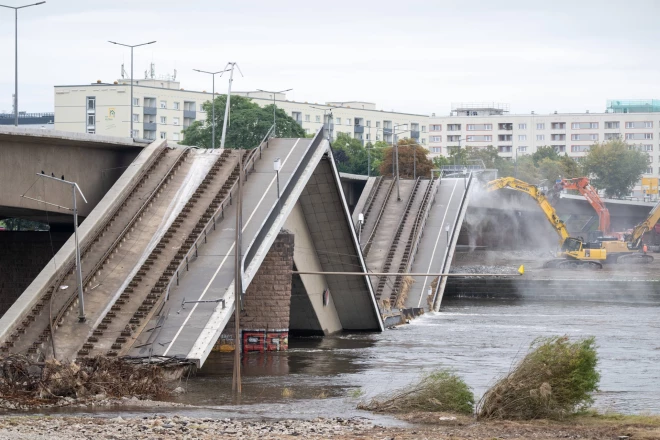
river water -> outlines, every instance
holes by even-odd
[[[204,406],[228,417],[258,417],[373,416],[354,408],[359,401],[403,386],[418,379],[423,373],[438,368],[450,368],[463,377],[479,398],[494,381],[508,370],[517,357],[522,355],[533,340],[540,336],[567,335],[571,337],[595,336],[598,347],[601,382],[595,405],[599,410],[626,413],[660,412],[660,305],[640,305],[621,303],[540,302],[520,300],[513,302],[490,300],[446,300],[441,313],[427,314],[404,326],[378,334],[354,334],[335,337],[291,339],[288,352],[248,355],[243,360],[243,393],[239,401],[231,395],[232,354],[212,354],[202,370],[187,380],[187,392],[176,401]]]

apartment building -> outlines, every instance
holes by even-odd
[[[453,148],[494,146],[502,157],[510,158],[535,152],[539,146],[553,146],[558,153],[565,153],[578,161],[585,156],[594,143],[615,139],[625,140],[628,144],[636,146],[648,154],[648,175],[660,175],[660,100],[609,100],[605,113],[586,113],[521,114],[510,114],[507,104],[488,103],[472,104],[453,104],[450,116],[441,117],[431,116],[428,123],[429,129],[428,147],[432,156],[448,155]]]
[[[119,80],[112,83],[97,82],[92,84],[55,86],[55,129],[83,133],[97,133],[102,135],[151,139],[167,139],[174,143],[183,140],[182,130],[196,120],[207,120],[203,104],[213,98],[210,91],[192,91],[181,89],[181,83],[170,78],[162,79],[148,78],[134,81],[133,94],[133,114],[130,110],[130,80]],[[345,133],[364,142],[383,140],[390,143],[396,138],[413,138],[425,146],[428,142],[427,129],[428,115],[412,114],[377,110],[374,103],[353,101],[345,102],[328,102],[324,104],[289,101],[283,93],[274,94],[259,91],[249,92],[232,92],[233,95],[247,96],[261,106],[275,104],[296,120],[308,133],[313,133],[324,126],[329,127],[335,138],[338,133]],[[133,122],[133,133],[129,133],[131,118]]]

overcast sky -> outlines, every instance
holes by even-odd
[[[380,109],[439,115],[448,113],[452,102],[498,101],[511,104],[511,113],[604,111],[606,98],[660,98],[660,24],[660,1],[581,0],[544,2],[524,1],[381,1],[341,0],[321,1],[131,0],[48,0],[46,4],[19,11],[19,106],[21,111],[53,111],[53,85],[80,84],[118,79],[122,62],[130,73],[130,50],[106,43],[108,39],[133,44],[157,39],[156,45],[135,49],[135,78],[141,78],[152,60],[158,76],[177,70],[183,89],[211,90],[210,78],[191,69],[221,70],[229,60],[238,62],[245,76],[234,81],[235,90],[294,88],[288,99],[315,102],[359,100],[375,102]],[[14,82],[14,12],[0,7],[0,111],[10,111]],[[19,5],[27,0],[0,0],[0,4]],[[216,81],[217,90],[226,90],[226,79]]]

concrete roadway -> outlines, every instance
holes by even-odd
[[[458,218],[460,204],[465,192],[464,178],[444,178],[441,182],[433,204],[429,213],[411,270],[414,273],[439,273],[444,265],[448,245],[447,234],[445,230],[446,225],[450,225],[450,232]],[[426,277],[416,277],[405,303],[405,307],[423,307],[428,309],[427,298],[428,290],[434,278],[433,276]]]
[[[226,291],[234,280],[235,218],[236,212],[234,203],[225,212],[225,219],[218,223],[216,231],[208,235],[208,243],[199,248],[199,257],[190,264],[190,271],[180,281],[180,285],[171,290],[169,300],[163,309],[164,319],[158,329],[141,335],[134,345],[130,355],[135,356],[149,356],[149,346],[153,347],[153,356],[171,356],[186,357],[202,332],[218,303],[214,302],[187,304],[182,308],[182,301],[216,300],[222,298],[226,300],[227,320],[233,309],[234,293]],[[277,186],[276,175],[273,169],[273,162],[277,157],[281,158],[282,166],[279,175],[280,193],[290,182],[290,178],[300,159],[311,143],[312,139],[272,139],[268,149],[264,148],[262,159],[257,160],[254,171],[250,173],[243,187],[243,255],[258,232],[269,211],[277,201]],[[146,329],[154,328],[159,317],[155,317]]]

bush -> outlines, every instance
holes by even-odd
[[[482,418],[512,419],[523,420],[542,418],[561,418],[587,408],[594,402],[590,394],[596,390],[601,375],[596,371],[597,357],[594,338],[586,338],[571,342],[566,336],[536,339],[531,345],[530,351],[511,371],[484,394],[477,407],[477,417]]]
[[[410,388],[394,392],[393,394],[373,399],[369,402],[358,405],[358,409],[363,409],[381,412],[405,412],[418,411],[441,412],[452,412],[466,414],[472,414],[475,400],[472,392],[465,382],[457,375],[447,370],[438,370],[424,376],[419,382],[410,386]]]

